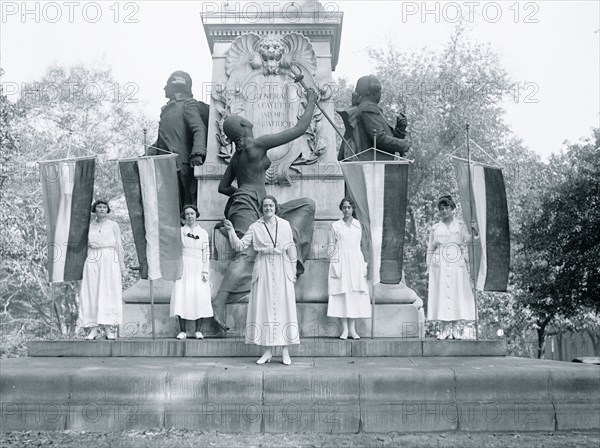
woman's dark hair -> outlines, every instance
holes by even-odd
[[[200,215],[198,210],[197,207],[191,204],[187,204],[189,205],[185,205],[182,210],[181,215],[180,215],[182,219],[185,219],[185,210],[189,208],[195,211],[196,215],[196,217],[197,219]]]
[[[93,212],[91,213],[96,213],[96,208],[98,204],[102,204],[106,205],[107,209],[107,213],[110,213],[111,211],[110,207],[107,200],[103,199],[98,199],[93,203],[91,211]]]
[[[352,207],[354,211],[356,209],[354,201],[350,198],[348,197],[344,197],[339,204],[339,209],[341,212],[344,202],[348,202]]]
[[[456,207],[456,205],[454,201],[450,195],[444,195],[439,198],[437,205],[439,209],[440,206],[450,206],[453,211]]]
[[[261,213],[263,208],[264,202],[265,200],[270,199],[275,205],[275,214],[278,214],[279,212],[279,205],[275,197],[271,195],[266,195],[262,200],[260,204],[261,211]]]

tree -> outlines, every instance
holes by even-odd
[[[10,288],[5,275],[5,268],[10,251],[7,243],[11,237],[4,224],[11,212],[6,206],[8,202],[7,187],[14,171],[15,164],[14,159],[19,156],[19,143],[18,136],[14,131],[14,124],[22,114],[22,109],[17,105],[9,100],[4,93],[2,85],[0,82],[0,140],[2,144],[0,182],[0,218],[3,230],[0,234],[0,246],[2,261],[2,280],[0,284],[0,294],[2,298],[2,307],[0,311],[0,334],[4,343],[9,337],[9,328],[14,323],[8,310],[13,299],[17,292]],[[0,67],[0,79],[4,73]]]
[[[0,210],[3,232],[1,233],[4,261],[2,265],[1,302],[9,321],[33,319],[32,328],[40,334],[47,334],[48,325],[53,325],[63,334],[72,334],[76,327],[77,309],[75,294],[79,286],[75,283],[65,283],[55,287],[56,307],[53,314],[50,309],[51,296],[46,267],[47,258],[45,226],[41,190],[35,161],[94,155],[98,157],[95,184],[95,197],[102,196],[111,201],[112,217],[121,224],[125,245],[129,249],[125,260],[135,257],[130,229],[126,223],[128,218],[117,166],[111,159],[142,154],[142,129],[149,126],[142,115],[133,110],[135,85],[121,85],[114,80],[109,68],[77,65],[69,67],[53,66],[48,68],[40,80],[26,85],[17,104],[11,103],[2,95],[2,138],[7,131],[11,137],[9,173],[3,178],[3,192],[10,191],[10,200],[3,194]]]
[[[428,281],[425,266],[427,240],[432,225],[437,221],[436,206],[439,196],[446,193],[458,196],[455,174],[448,154],[456,151],[455,155],[465,158],[466,150],[455,151],[465,140],[465,124],[470,123],[471,137],[502,166],[506,184],[513,254],[516,247],[517,235],[523,228],[523,217],[535,209],[534,205],[547,186],[546,167],[537,156],[527,149],[505,124],[503,102],[514,98],[515,85],[503,68],[499,57],[489,46],[472,41],[460,24],[443,50],[438,52],[423,50],[408,52],[401,51],[398,46],[369,50],[375,65],[374,74],[382,81],[383,93],[380,105],[391,115],[401,112],[407,115],[409,122],[409,136],[413,150],[407,156],[415,161],[410,167],[409,189],[409,222],[405,248],[405,272],[408,285],[421,297],[426,299]],[[531,354],[524,342],[529,336],[530,321],[524,319],[516,303],[516,292],[512,276],[509,294],[478,292],[480,326],[484,336],[496,336],[496,329],[504,329],[509,334],[509,345],[514,354]],[[348,82],[344,80],[338,84],[339,91],[335,98],[338,110],[349,105]],[[474,157],[484,162],[490,162],[477,153]]]
[[[392,113],[402,112],[408,115],[411,144],[414,149],[408,156],[415,160],[411,168],[409,193],[411,218],[417,224],[418,236],[413,243],[406,246],[407,265],[406,272],[408,284],[422,297],[426,297],[427,279],[424,268],[427,236],[436,217],[436,202],[441,194],[450,193],[457,197],[457,188],[451,163],[447,155],[465,141],[464,130],[467,123],[471,125],[471,138],[490,151],[500,163],[523,148],[514,146],[515,142],[507,138],[509,131],[503,121],[504,112],[501,101],[510,93],[510,81],[497,56],[488,46],[470,41],[462,26],[458,26],[447,45],[440,53],[424,50],[405,54],[394,47],[386,50],[371,50],[370,54],[376,63],[376,74],[383,84],[382,106]]]
[[[590,311],[592,319],[600,313],[600,300],[598,296],[600,279],[600,129],[595,129],[592,138],[569,146],[566,152],[552,157],[548,167],[549,178],[555,180],[546,189],[538,205],[538,212],[528,217],[518,238],[519,245],[515,280],[519,286],[519,304],[532,318],[537,329],[538,357],[542,353],[545,334],[549,325],[553,323],[557,326],[567,323],[579,314]]]

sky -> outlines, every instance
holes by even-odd
[[[465,21],[470,39],[490,45],[500,56],[503,65],[516,84],[505,104],[507,124],[527,147],[545,159],[562,148],[565,141],[575,142],[591,135],[592,127],[600,127],[600,1],[463,1],[452,2],[442,1],[356,1],[321,1],[327,11],[344,11],[340,56],[333,78],[347,78],[352,83],[374,68],[367,54],[368,48],[384,48],[390,43],[402,50],[440,49],[447,43],[459,17]],[[28,2],[3,0],[0,4],[0,65],[5,71],[2,83],[4,93],[15,101],[22,94],[21,83],[39,79],[50,64],[68,65],[77,63],[112,66],[115,81],[126,87],[134,106],[143,110],[150,119],[158,121],[161,106],[165,103],[163,88],[170,73],[176,70],[185,70],[193,77],[195,97],[202,99],[202,81],[210,82],[212,70],[211,56],[202,25],[200,13],[209,8],[221,8],[224,2],[173,1]],[[249,2],[229,2],[245,9]],[[289,1],[271,2],[286,6]]]

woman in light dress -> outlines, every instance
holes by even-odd
[[[331,224],[328,239],[328,254],[330,261],[328,284],[329,298],[327,316],[340,318],[342,326],[342,332],[340,339],[347,339],[349,334],[352,339],[360,339],[355,328],[356,318],[371,318],[371,310],[367,280],[367,264],[364,259],[360,246],[362,235],[362,227],[359,221],[353,218],[354,206],[353,200],[345,197],[340,203],[339,207],[343,214],[343,218]]]
[[[92,212],[95,216],[90,223],[88,237],[88,252],[84,267],[79,300],[80,307],[79,314],[79,322],[82,327],[91,329],[86,339],[91,340],[99,337],[99,324],[104,327],[107,339],[116,339],[116,327],[122,323],[122,277],[127,273],[124,263],[124,254],[120,230],[118,224],[107,217],[110,212],[108,201],[99,198],[92,206]]]
[[[178,318],[180,330],[177,339],[186,339],[187,335],[186,321],[195,321],[195,338],[200,340],[204,337],[200,330],[201,319],[214,316],[211,301],[211,294],[209,280],[209,268],[210,252],[208,234],[196,221],[199,216],[198,209],[192,205],[185,205],[182,213],[185,223],[181,230],[183,265],[182,277],[175,282],[171,296],[170,315]]]
[[[468,257],[466,245],[471,240],[471,234],[466,224],[454,217],[455,204],[451,196],[445,195],[438,200],[438,209],[441,221],[433,225],[429,239],[427,254],[427,267],[429,275],[428,298],[428,309],[427,314],[428,320],[441,321],[441,329],[438,335],[438,339],[461,339],[460,331],[457,327],[460,321],[475,321],[475,301],[471,287],[468,269]],[[472,220],[471,225],[474,237],[479,238],[476,223]]]
[[[237,236],[231,222],[225,219],[224,223],[232,247],[238,252],[247,249],[251,244],[257,253],[253,270],[246,325],[246,344],[255,344],[267,347],[257,364],[264,364],[272,359],[272,346],[282,346],[282,361],[286,366],[291,364],[288,345],[300,343],[295,297],[295,291],[297,252],[289,222],[276,216],[278,207],[276,199],[267,195],[261,202],[262,217],[253,223],[241,239]]]

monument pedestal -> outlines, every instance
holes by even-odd
[[[204,14],[202,20],[212,59],[212,83],[205,83],[202,100],[210,103],[207,149],[205,164],[194,169],[198,183],[198,207],[200,211],[200,223],[209,234],[213,250],[210,275],[212,297],[216,296],[224,274],[233,254],[227,238],[212,229],[223,217],[228,197],[218,193],[218,186],[235,149],[223,132],[223,122],[228,115],[240,115],[253,123],[254,138],[280,133],[294,127],[304,110],[306,93],[294,80],[294,72],[302,72],[305,84],[319,93],[318,105],[307,131],[297,139],[268,151],[271,164],[265,175],[267,193],[276,197],[279,203],[300,198],[311,198],[316,205],[313,241],[303,275],[299,277],[295,289],[302,336],[333,336],[340,333],[339,320],[327,318],[329,260],[326,253],[330,223],[342,218],[338,206],[345,193],[344,179],[337,157],[336,132],[324,116],[334,117],[334,84],[332,75],[338,60],[343,13],[327,11],[318,1],[294,2],[294,20],[290,22],[290,10],[272,5],[264,8],[270,13],[251,21],[240,20],[239,13],[226,9]],[[423,302],[402,283],[398,285],[375,285],[374,335],[382,337],[424,337]],[[125,305],[123,336],[149,336],[151,332],[149,286],[141,281],[124,294]],[[176,318],[169,318],[170,284],[155,282],[156,331],[159,336],[171,336],[177,333]],[[233,335],[243,335],[246,318],[246,302],[227,305],[227,321]],[[358,319],[357,330],[362,336],[371,336],[372,319]],[[208,323],[204,331],[209,335],[216,330]]]
[[[424,324],[420,316],[423,311],[418,309],[412,304],[381,304],[375,306],[375,312],[376,324],[373,337],[382,338],[424,338]],[[301,338],[312,337],[338,337],[342,331],[339,319],[327,317],[327,303],[298,303],[297,308]],[[152,337],[151,318],[151,304],[140,303],[136,304],[132,303],[124,305],[124,322],[120,329],[120,338]],[[169,304],[155,304],[155,324],[156,338],[174,338],[179,332],[179,327],[176,319],[169,316]],[[226,309],[227,317],[226,322],[230,329],[227,333],[227,337],[243,338],[245,334],[245,327],[247,308],[247,303],[228,304]],[[357,319],[356,328],[357,332],[363,339],[371,336],[372,319]],[[214,327],[209,322],[203,323],[202,333],[207,337],[215,335]],[[193,332],[188,329],[188,336],[192,337]]]
[[[299,277],[295,287],[298,316],[301,337],[335,336],[341,334],[340,319],[327,317],[329,263],[325,252],[329,222],[319,220],[315,225],[315,232],[309,257],[305,264],[305,273]],[[374,289],[375,299],[375,337],[424,337],[425,322],[422,301],[411,289],[401,283],[397,285],[376,285]],[[121,337],[151,337],[151,314],[149,281],[141,280],[123,294],[125,302]],[[170,296],[173,282],[158,280],[154,282],[155,324],[157,337],[174,337],[179,331],[176,318],[169,316]],[[215,222],[202,221],[202,224],[209,233],[212,245],[217,247],[218,260],[211,260],[211,285],[212,297],[216,296],[224,274],[233,254],[228,242],[220,232],[212,232]],[[242,336],[245,330],[247,302],[247,298],[241,302],[227,304],[226,324],[231,327],[228,336]],[[357,332],[364,337],[371,336],[372,319],[357,319]],[[203,323],[203,332],[207,337],[215,334],[215,329],[209,321]]]

